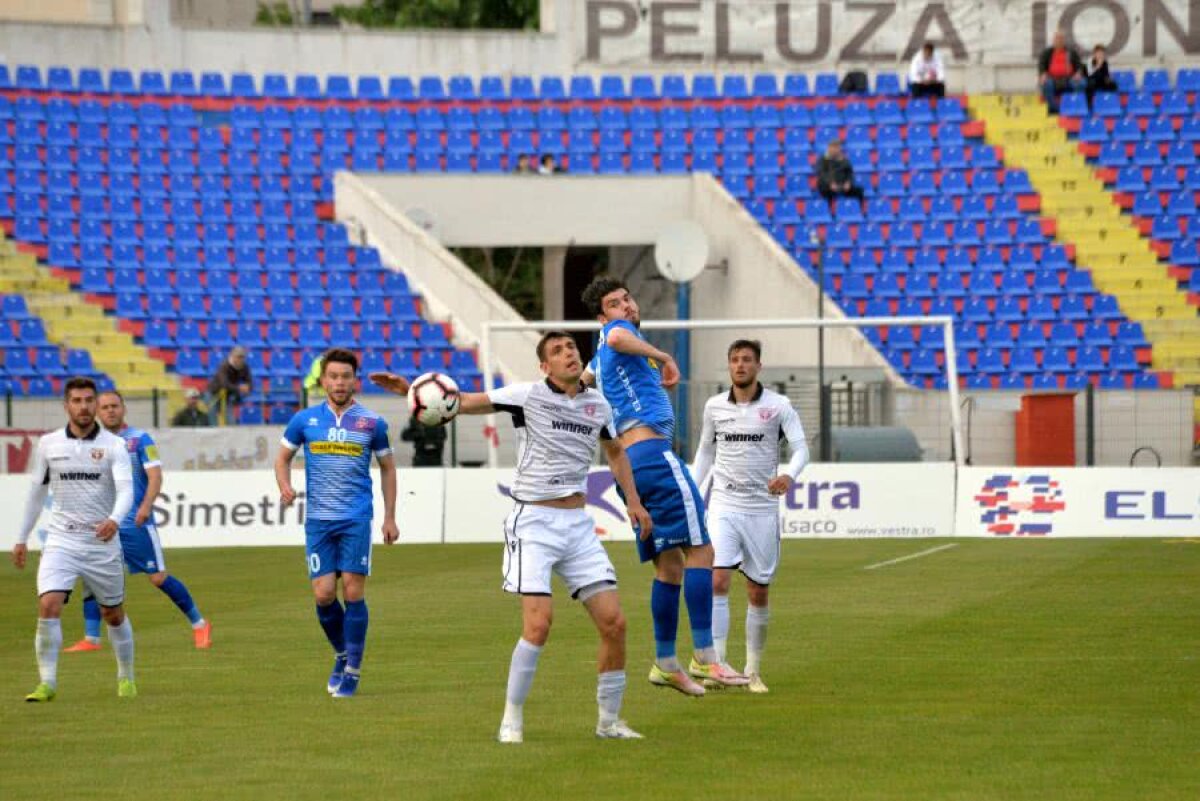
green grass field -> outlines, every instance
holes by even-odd
[[[1046,541],[962,541],[953,549],[867,572],[863,566],[937,545],[928,541],[788,542],[773,600],[770,640],[764,667],[771,695],[726,691],[691,700],[645,682],[652,646],[647,601],[650,576],[626,542],[612,545],[628,616],[631,660],[624,716],[648,738],[643,742],[595,741],[594,635],[583,611],[563,599],[526,711],[524,746],[495,744],[509,655],[519,631],[518,606],[500,591],[498,546],[378,547],[369,599],[372,617],[361,695],[350,702],[333,702],[322,690],[330,654],[313,614],[300,549],[178,550],[168,555],[172,571],[186,581],[214,626],[214,650],[195,652],[184,618],[141,577],[130,583],[128,606],[137,635],[139,699],[117,700],[112,651],[61,656],[58,700],[45,706],[20,701],[33,686],[34,572],[0,568],[0,798],[420,799],[760,798],[765,799],[1200,799],[1200,544],[1156,541]],[[72,643],[83,630],[77,603],[64,614],[64,639]],[[737,594],[732,653],[740,667],[744,600]]]

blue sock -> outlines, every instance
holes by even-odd
[[[192,624],[198,624],[204,620],[199,612],[189,592],[184,583],[169,574],[159,589],[171,599]]]
[[[712,620],[713,592],[712,587],[712,570],[708,568],[686,568],[684,578],[684,594],[689,616],[694,648],[698,650],[713,647]]]
[[[85,636],[89,639],[93,639],[98,643],[101,638],[101,614],[99,605],[95,598],[86,598],[83,603],[83,611],[85,630]]]
[[[317,617],[328,639],[336,654],[343,654],[346,650],[346,646],[343,628],[345,613],[339,602],[335,599],[332,603],[326,606],[316,605]]]
[[[345,632],[347,663],[347,669],[356,672],[360,669],[364,651],[368,625],[368,609],[365,600],[353,602],[346,602],[345,613]]]
[[[651,600],[651,608],[656,646],[656,660],[672,659],[676,656],[676,641],[679,612],[680,585],[666,583],[656,579],[652,583]]]

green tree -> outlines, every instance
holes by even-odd
[[[340,19],[370,28],[484,29],[537,29],[539,22],[539,0],[365,0],[358,6],[337,5],[333,13]]]

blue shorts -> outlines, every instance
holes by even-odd
[[[649,561],[662,552],[683,546],[698,546],[710,543],[704,520],[705,515],[702,497],[687,467],[672,450],[670,441],[665,439],[650,439],[636,443],[627,449],[633,472],[634,481],[642,503],[650,515],[654,527],[649,540],[637,539],[641,562]]]
[[[305,524],[306,540],[306,553],[310,579],[336,572],[370,575],[371,555],[371,522],[367,520],[332,521],[308,519]]]
[[[152,574],[165,571],[166,567],[156,528],[153,524],[137,527],[123,527],[119,529],[119,536],[124,562],[127,570],[130,574],[143,573]]]

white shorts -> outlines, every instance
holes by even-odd
[[[526,595],[551,595],[551,574],[557,574],[563,581],[572,597],[578,597],[580,591],[602,585],[616,586],[616,571],[595,532],[595,523],[584,509],[561,509],[518,503],[505,520],[505,554],[503,562],[503,589],[508,592]]]
[[[706,521],[714,549],[714,568],[739,569],[750,580],[761,585],[769,585],[778,567],[780,556],[780,530],[778,513],[758,514],[733,511],[710,510]]]
[[[94,597],[102,607],[115,607],[123,604],[125,575],[121,550],[82,552],[53,548],[43,551],[40,559],[37,578],[39,596],[52,592],[62,592],[70,595],[79,579],[84,583],[85,597]]]

